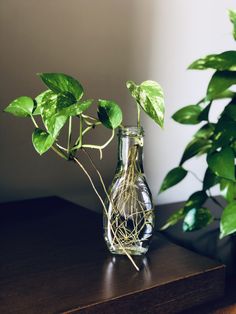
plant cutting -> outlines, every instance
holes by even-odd
[[[177,111],[172,118],[177,122],[186,125],[194,125],[201,124],[200,129],[194,134],[192,139],[185,149],[179,164],[177,167],[168,172],[161,185],[160,193],[175,185],[184,179],[188,173],[193,173],[184,166],[185,162],[196,156],[202,155],[206,155],[207,167],[204,177],[201,181],[195,173],[194,176],[201,182],[202,186],[201,190],[194,192],[185,203],[183,207],[169,217],[166,223],[162,228],[163,230],[181,221],[183,222],[183,231],[194,231],[207,226],[215,219],[210,211],[205,205],[206,200],[210,198],[217,205],[221,207],[222,211],[220,222],[220,239],[236,232],[236,190],[235,167],[236,145],[236,94],[232,88],[236,83],[236,51],[232,50],[217,54],[211,54],[197,60],[190,65],[188,69],[201,70],[210,69],[214,71],[207,88],[206,94],[199,102],[184,107]],[[216,122],[211,121],[209,113],[223,99],[228,102]],[[221,194],[228,203],[225,207],[211,194],[211,188],[217,185],[219,186]],[[233,36],[236,41],[236,11],[230,10],[229,15],[230,19],[233,24]]]
[[[33,146],[40,155],[44,154],[50,149],[63,159],[73,162],[79,166],[87,177],[103,208],[104,218],[104,237],[110,251],[115,254],[122,254],[127,256],[138,271],[139,269],[131,255],[138,255],[146,253],[152,233],[154,222],[154,216],[151,195],[143,172],[142,161],[143,133],[140,118],[141,109],[161,127],[163,127],[164,113],[163,91],[159,84],[153,81],[146,81],[138,85],[131,81],[127,81],[127,88],[136,101],[137,109],[137,127],[126,127],[122,125],[123,116],[121,108],[115,101],[98,99],[97,118],[91,115],[88,110],[94,103],[93,99],[82,100],[85,91],[79,81],[68,75],[60,73],[40,73],[39,76],[45,85],[47,89],[34,98],[23,96],[16,99],[9,104],[4,111],[18,117],[31,119],[34,126],[32,137]],[[118,164],[114,180],[109,190],[105,186],[102,176],[90,154],[90,150],[98,150],[101,160],[103,156],[103,151],[113,139],[116,129],[119,129],[119,155]],[[87,142],[86,135],[101,126],[111,129],[111,134],[109,138],[104,144],[98,145]],[[98,191],[88,167],[95,169],[104,192],[105,198]],[[81,152],[87,156],[87,167],[82,163],[80,159]],[[66,144],[62,143],[61,136],[64,130],[68,136]],[[78,134],[75,133],[78,128]]]

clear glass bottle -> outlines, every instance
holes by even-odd
[[[151,193],[146,181],[143,169],[143,137],[144,135],[143,128],[133,127],[125,127],[119,129],[118,136],[118,162],[116,172],[109,191],[109,198],[107,201],[107,213],[104,212],[104,235],[107,246],[111,253],[116,254],[120,254],[141,255],[146,253],[149,247],[149,243],[154,229],[154,213]]]

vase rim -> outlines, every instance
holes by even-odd
[[[118,132],[118,136],[132,136],[130,137],[137,136],[144,136],[144,130],[142,126],[138,127],[138,126],[129,125],[127,126],[119,127]]]

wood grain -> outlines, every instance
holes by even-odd
[[[137,273],[125,256],[112,256],[107,252],[102,235],[102,217],[98,214],[94,213],[57,197],[52,197],[5,204],[0,205],[0,313],[18,314],[25,313],[29,314],[56,313],[156,313],[174,313],[222,296],[224,292],[224,284],[225,270],[224,266],[210,259],[201,256],[169,242],[158,234],[153,240],[150,251],[146,256],[134,258],[142,270]]]

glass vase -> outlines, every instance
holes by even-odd
[[[127,127],[119,129],[118,136],[118,162],[114,178],[109,190],[109,196],[107,202],[107,212],[104,212],[104,235],[107,246],[111,253],[116,254],[120,254],[141,255],[147,252],[154,227],[154,213],[151,193],[146,181],[143,169],[143,142],[144,133],[141,127]]]

